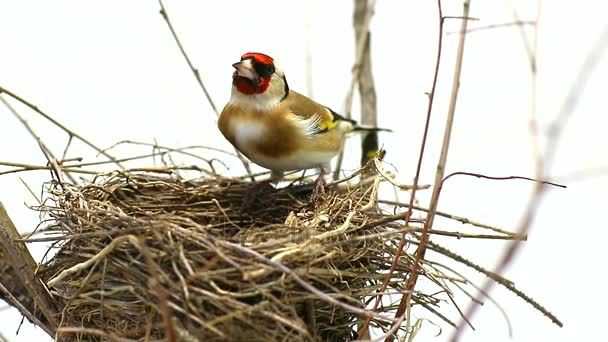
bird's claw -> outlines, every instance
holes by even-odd
[[[257,196],[272,187],[268,181],[263,181],[253,185],[244,195],[241,201],[241,212],[245,212],[252,208],[253,205]]]

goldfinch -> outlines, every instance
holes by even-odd
[[[219,116],[218,123],[219,130],[230,143],[254,163],[271,170],[271,181],[281,180],[284,171],[299,170],[317,168],[321,170],[320,180],[329,169],[331,160],[339,153],[347,133],[358,130],[379,130],[375,128],[360,127],[354,120],[346,119],[327,107],[317,103],[311,99],[290,89],[283,71],[274,59],[262,53],[249,52],[242,55],[240,61],[231,65],[236,69],[232,76],[232,90],[230,99]]]

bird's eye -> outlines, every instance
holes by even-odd
[[[275,68],[274,65],[270,64],[259,64],[255,63],[254,68],[257,73],[260,77],[270,77],[275,72]]]

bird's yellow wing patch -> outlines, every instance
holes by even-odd
[[[322,127],[324,124],[320,115],[314,114],[306,118],[295,114],[291,113],[286,117],[292,124],[300,129],[305,136],[312,136],[322,131],[323,129]]]
[[[324,131],[333,129],[337,127],[339,123],[338,119],[333,121],[329,121],[320,123],[319,128],[320,131]]]

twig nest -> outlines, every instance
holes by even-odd
[[[41,273],[62,312],[59,335],[88,341],[106,338],[138,340],[225,341],[243,340],[258,341],[342,341],[356,336],[358,322],[367,318],[362,314],[366,298],[380,287],[396,251],[394,241],[396,229],[386,222],[379,226],[372,223],[384,216],[375,205],[378,181],[371,185],[328,189],[319,206],[311,205],[306,185],[278,189],[262,189],[244,209],[243,200],[257,184],[218,176],[193,180],[153,173],[116,173],[80,186],[53,187],[51,194],[56,206],[44,206],[40,209],[51,215],[52,221],[47,230],[61,241],[57,254],[41,268]],[[402,279],[409,260],[405,255],[395,271],[395,280]],[[390,322],[377,315],[372,318],[372,326],[390,326]]]

